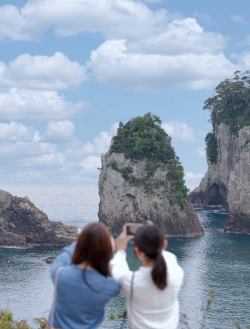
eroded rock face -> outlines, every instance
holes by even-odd
[[[191,201],[196,204],[215,205],[222,205],[229,210],[228,218],[224,230],[229,232],[250,233],[250,146],[250,127],[246,126],[240,130],[237,138],[233,137],[229,126],[222,124],[215,126],[215,134],[217,141],[218,161],[216,165],[212,164],[208,162],[208,171],[198,187],[190,194]]]
[[[147,161],[133,161],[125,158],[123,154],[113,153],[106,156],[102,154],[102,167],[99,179],[99,190],[100,200],[98,217],[100,221],[105,223],[116,237],[121,231],[123,224],[127,222],[141,222],[142,220],[149,219],[160,226],[168,237],[175,236],[198,236],[203,235],[203,230],[192,205],[189,203],[183,211],[178,204],[171,205],[166,196],[166,190],[170,189],[170,184],[167,178],[167,172],[158,168],[155,173],[153,179],[158,179],[161,183],[160,187],[155,189],[155,193],[146,193],[143,186],[136,186],[131,184],[123,178],[120,172],[111,168],[111,166],[107,167],[111,160],[115,160],[119,168],[131,167],[133,171],[133,175],[137,178],[142,178],[146,176],[145,166]]]
[[[77,239],[78,234],[76,226],[71,226],[63,225],[62,223],[49,221],[46,214],[34,206],[34,204],[30,202],[28,198],[21,198],[12,196],[10,193],[0,190],[0,245],[9,246],[27,246],[27,244],[34,244],[54,246],[63,246],[68,244]]]

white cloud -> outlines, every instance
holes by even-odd
[[[44,56],[32,56],[28,54],[22,54],[12,61],[7,65],[0,61],[0,86],[4,88],[8,87],[9,88],[18,87],[32,89],[56,90],[63,89],[70,89],[79,87],[82,81],[87,80],[86,68],[78,63],[70,61],[67,56],[57,51],[52,57]]]
[[[68,120],[64,120],[64,121],[53,122],[49,122],[47,128],[47,129],[43,137],[44,140],[56,141],[57,143],[71,140],[73,137],[75,127],[73,123],[72,122]]]
[[[9,92],[4,93],[0,93],[0,120],[17,120],[31,118],[29,119],[42,120],[55,120],[62,119],[73,116],[76,112],[82,109],[90,109],[90,106],[88,102],[79,102],[75,104],[65,100],[65,96],[59,96],[56,91],[52,91],[32,90],[12,88]]]
[[[238,70],[243,71],[249,70],[250,62],[250,51],[245,51],[240,54],[241,55],[235,54],[233,54],[231,55],[232,59],[233,59],[239,63],[239,67],[242,68]]]
[[[106,153],[110,145],[112,137],[117,134],[117,129],[119,125],[120,124],[116,123],[111,126],[111,130],[107,132],[101,132],[98,137],[94,138],[93,143],[92,142],[94,152],[99,153]]]
[[[188,127],[186,123],[182,122],[174,121],[169,121],[171,122],[166,122],[162,124],[162,128],[166,131],[168,135],[172,137],[172,141],[174,142],[181,143],[192,143],[196,142],[196,140],[194,136],[194,130],[192,127]]]
[[[72,143],[68,143],[66,147],[66,154],[69,156],[73,157],[77,155],[78,156],[85,156],[88,154],[96,154],[101,155],[99,154],[107,152],[110,146],[111,140],[114,135],[116,135],[119,124],[115,122],[111,127],[110,131],[106,131],[100,132],[99,136],[95,137],[93,141],[94,142],[81,143],[83,142],[77,141],[73,141]]]
[[[3,142],[27,141],[25,142],[34,140],[35,135],[37,139],[38,137],[39,132],[37,131],[32,127],[27,128],[22,124],[12,121],[8,124],[9,123],[0,123],[0,141]]]
[[[203,174],[198,174],[200,173],[196,174],[192,172],[188,172],[186,173],[185,174],[185,178],[192,179],[197,179],[195,178],[201,179],[203,176]]]
[[[200,173],[194,174],[196,173],[191,172],[187,172],[184,177],[186,185],[191,191],[198,186],[201,180],[204,175]]]
[[[18,166],[18,161],[28,159],[35,157],[51,155],[58,153],[57,144],[44,142],[40,137],[40,132],[32,127],[27,127],[23,124],[16,122],[12,121],[9,123],[0,123],[0,151],[1,163],[5,162],[6,163],[10,162],[12,166]]]
[[[82,109],[90,110],[91,108],[89,103],[85,101],[74,103],[66,101],[64,96],[59,96],[56,90],[63,89],[70,89],[79,87],[82,81],[87,79],[85,66],[78,64],[80,63],[70,61],[64,54],[57,52],[52,56],[32,56],[28,54],[21,55],[7,65],[0,61],[0,87],[2,91],[0,94],[0,120],[19,120],[23,119],[48,120],[61,120],[72,116],[78,111]]]
[[[237,43],[236,45],[239,46],[249,46],[250,44],[250,34],[248,33],[242,41]]]
[[[24,18],[17,7],[12,5],[5,5],[1,7],[0,8],[0,40],[2,40],[6,38],[13,40],[26,41],[34,39],[34,38],[39,31],[34,29],[34,23],[33,26],[29,26],[28,22]],[[33,32],[32,30],[33,27]]]
[[[17,141],[16,143],[1,143],[0,145],[0,149],[1,161],[6,160],[4,161],[8,161],[14,158],[19,159],[36,156],[36,155],[47,154],[52,154],[56,152],[57,150],[57,146],[56,144],[44,143],[38,143],[34,141],[30,142]]]
[[[239,15],[234,15],[231,17],[234,22],[245,24],[249,24],[248,23],[244,18],[243,16]]]
[[[123,0],[116,1],[110,0],[70,0],[37,0],[27,2],[25,6],[19,9],[14,6],[7,5],[0,7],[0,35],[2,39],[21,40],[31,40],[41,35],[44,30],[53,27],[57,36],[64,37],[84,32],[101,33],[107,40],[98,48],[92,51],[88,67],[92,71],[97,81],[111,87],[126,88],[132,88],[137,91],[157,91],[169,89],[190,89],[194,90],[214,88],[221,80],[230,77],[234,71],[247,69],[245,65],[235,64],[228,59],[222,51],[226,46],[226,38],[219,33],[207,32],[198,24],[195,18],[180,18],[180,15],[171,15],[164,9],[151,10],[145,3],[139,1]],[[60,52],[51,57],[22,55],[13,66],[13,72],[18,72],[14,80],[18,88],[22,79],[26,88],[31,88],[34,82],[35,88],[50,89],[61,89],[77,87],[82,81],[87,79],[85,67],[77,63],[72,63]],[[9,75],[4,73],[4,84],[8,83],[13,86],[12,70]],[[194,16],[209,20],[209,15],[195,11]],[[27,67],[34,67],[34,71],[23,69],[22,63],[27,61]],[[232,19],[243,22],[242,16],[236,15]],[[67,61],[69,70],[59,70]],[[45,76],[41,75],[43,60],[45,64]],[[6,70],[5,66],[0,64],[0,72]],[[52,78],[48,75],[52,64]],[[55,65],[58,57],[58,66]],[[156,0],[145,0],[151,2]]]
[[[167,27],[161,33],[153,34],[153,33],[126,43],[129,52],[133,53],[133,52],[149,54],[175,55],[189,54],[212,54],[221,50],[226,47],[226,40],[222,35],[218,33],[204,32],[204,29],[197,22],[194,18],[184,18],[180,19],[176,19],[169,23]]]
[[[101,158],[96,156],[90,156],[81,161],[81,165],[85,170],[89,172],[98,173],[97,168],[101,167]]]
[[[124,88],[133,88],[138,91],[142,90],[151,91],[157,91],[167,89],[185,88],[195,90],[211,88],[224,78],[229,78],[238,66],[229,61],[222,52],[215,54],[203,53],[205,54],[193,54],[169,55],[147,54],[129,52],[126,40],[108,40],[101,45],[98,49],[92,51],[88,65],[92,69],[97,81],[108,86]]]
[[[206,152],[205,148],[197,148],[194,152],[194,154],[200,158],[205,159],[206,157]]]
[[[154,31],[158,31],[162,29],[161,24],[164,25],[168,17],[167,11],[163,9],[154,12],[141,2],[125,0],[114,1],[112,0],[101,0],[97,1],[87,0],[73,0],[69,1],[61,0],[38,0],[36,1],[28,1],[25,6],[19,10],[16,6],[7,5],[0,7],[0,38],[4,39],[19,40],[31,40],[41,35],[44,30],[50,27],[54,28],[56,35],[63,37],[80,33],[85,31],[94,33],[99,32],[109,38],[124,37],[129,38],[138,35],[145,35]]]
[[[92,143],[83,143],[76,139],[74,135],[74,124],[68,120],[50,121],[44,134],[40,137],[41,133],[33,128],[13,121],[9,123],[0,123],[0,153],[1,163],[0,174],[2,181],[26,182],[27,179],[44,183],[50,183],[51,180],[59,182],[79,182],[93,179],[96,180],[99,173],[97,168],[101,166],[101,153],[107,151],[110,145],[112,136],[116,134],[118,124],[113,124],[108,132],[103,131],[94,139]],[[58,143],[64,142],[59,148]],[[87,146],[90,146],[89,151]]]
[[[55,153],[53,154],[48,154],[42,155],[38,157],[34,157],[29,159],[25,159],[20,161],[21,165],[25,166],[26,167],[33,167],[40,168],[38,167],[49,168],[61,167],[65,164],[66,158],[62,153]]]
[[[161,3],[165,0],[143,0],[141,1],[147,3],[152,4],[157,3]]]

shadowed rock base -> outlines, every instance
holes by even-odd
[[[198,207],[206,209],[218,209],[223,208],[227,213],[228,209],[227,198],[227,193],[228,193],[227,189],[223,184],[221,185],[215,183],[211,185],[213,186],[207,186],[207,190],[203,190],[197,191],[197,189],[193,191],[189,194],[190,200],[195,208]]]
[[[243,213],[229,213],[228,218],[225,224],[224,231],[229,233],[233,233],[250,234],[250,217]]]
[[[191,204],[186,205],[185,214],[186,212],[187,216],[185,220],[179,217],[175,219],[171,218],[168,213],[164,216],[159,215],[157,216],[153,211],[146,216],[138,216],[135,222],[142,223],[149,218],[163,230],[165,237],[169,238],[176,237],[188,237],[203,236],[204,232],[196,213]],[[123,225],[128,222],[133,222],[127,216],[114,219],[103,215],[99,212],[98,214],[100,223],[102,222],[107,225],[112,234],[116,237],[121,233]]]
[[[0,233],[0,246],[9,246],[9,247],[13,246],[17,246],[24,247],[28,246],[28,245],[25,238],[23,236],[11,233],[12,232],[6,232],[2,231],[4,232]]]

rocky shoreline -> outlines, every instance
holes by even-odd
[[[32,244],[44,246],[65,246],[76,240],[78,236],[77,227],[65,225],[59,222],[50,221],[45,213],[37,208],[27,197],[23,198],[16,197],[5,191],[0,190],[0,246],[10,246],[25,247]]]
[[[192,203],[192,204],[195,210],[196,209],[202,209],[215,210],[219,210],[220,213],[228,213],[228,209],[223,205],[217,204],[219,205],[210,205],[199,203]]]

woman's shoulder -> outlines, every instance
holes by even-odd
[[[178,277],[181,281],[183,278],[184,272],[180,265],[178,263],[176,255],[175,255],[172,253],[164,250],[163,252],[163,256],[166,262],[167,266],[168,273],[171,277],[173,276],[177,281]]]
[[[166,261],[168,261],[172,262],[177,263],[177,259],[176,255],[168,251],[164,250],[163,249],[162,254]]]
[[[118,282],[112,277],[108,276],[107,279],[109,285],[114,287],[117,288],[118,287],[119,289],[120,286]]]
[[[182,268],[181,267],[178,263],[178,261],[176,255],[170,252],[164,250],[162,254],[167,264],[168,268],[172,269],[177,270],[177,269],[183,272]]]
[[[118,282],[116,281],[111,277],[110,276],[106,277],[103,276],[103,280],[106,280],[105,287],[104,291],[102,292],[109,298],[115,296],[119,293],[120,289],[120,286]]]

